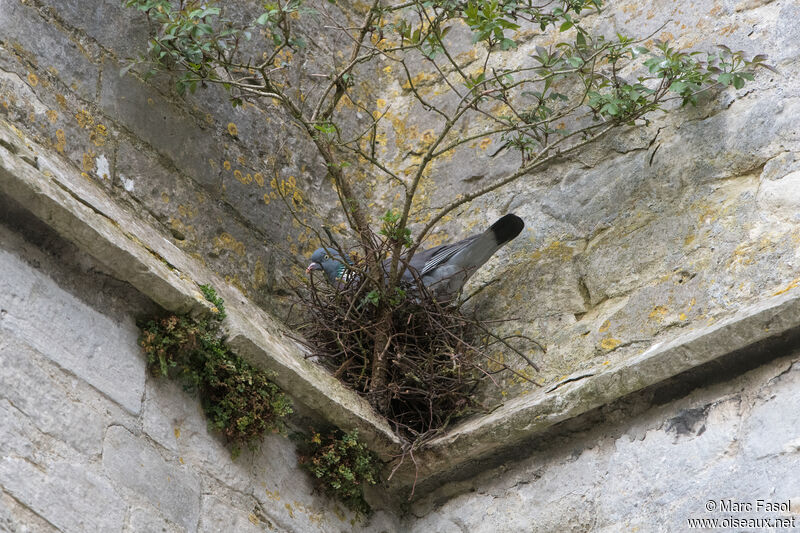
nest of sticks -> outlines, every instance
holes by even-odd
[[[308,284],[293,286],[302,318],[294,325],[303,335],[313,358],[349,387],[370,400],[394,427],[397,434],[415,445],[432,438],[457,418],[484,408],[475,399],[476,388],[486,379],[495,381],[494,374],[510,371],[533,383],[528,377],[489,355],[501,345],[522,357],[537,370],[536,365],[522,352],[511,344],[511,338],[492,333],[499,321],[486,321],[464,311],[463,302],[438,302],[420,282],[396,288],[389,294],[366,276],[354,275],[334,288],[322,276],[310,276]],[[371,392],[377,328],[384,328],[386,367],[385,385]],[[378,300],[391,308],[388,328],[379,307]],[[356,258],[350,266],[351,272],[365,272],[365,265]],[[540,347],[534,340],[515,334],[516,340],[521,338]]]

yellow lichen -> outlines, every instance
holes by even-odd
[[[90,139],[95,145],[99,147],[105,145],[108,134],[108,131],[105,125],[97,124],[94,129],[90,134]]]
[[[87,110],[83,109],[74,115],[80,127],[85,128],[91,128],[94,124],[94,119],[90,113]]]
[[[235,170],[234,171],[234,177],[241,183],[246,185],[252,182],[252,177],[251,173],[243,174],[241,170],[237,169]]]
[[[653,307],[653,309],[647,317],[651,320],[656,320],[660,321],[667,315],[668,309],[664,306],[659,306]]]
[[[199,210],[195,207],[188,205],[184,205],[182,204],[178,206],[178,211],[181,216],[185,218],[195,218],[199,214]]]
[[[260,288],[265,287],[268,283],[268,279],[267,272],[263,264],[259,258],[256,262],[253,275],[254,285],[256,288]]]
[[[610,351],[616,348],[621,344],[620,340],[610,337],[606,337],[601,340],[600,345],[605,351]]]
[[[39,81],[37,75],[32,72],[28,74],[27,79],[29,83],[32,87],[36,87],[38,85]]]
[[[783,294],[798,286],[800,282],[800,278],[796,278],[791,282],[784,288],[777,291],[777,292],[773,293],[773,297],[778,295]]]
[[[238,136],[238,129],[236,125],[232,122],[229,122],[227,126],[227,130],[230,135],[234,137]]]
[[[64,131],[61,128],[55,131],[57,141],[55,147],[58,152],[63,154],[65,150],[66,144],[66,139]]]
[[[83,154],[82,161],[82,167],[85,172],[92,172],[96,169],[95,163],[95,159],[96,155],[92,150]]]
[[[244,243],[237,240],[227,232],[225,232],[214,238],[214,248],[231,250],[240,256],[244,256],[246,249]]]

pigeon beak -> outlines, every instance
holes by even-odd
[[[322,270],[322,266],[318,263],[314,262],[311,262],[306,269],[307,274],[314,270]]]

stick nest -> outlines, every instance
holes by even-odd
[[[494,344],[501,343],[515,351],[504,339],[492,333],[490,328],[496,321],[490,323],[466,314],[459,305],[440,303],[420,284],[398,288],[387,296],[387,289],[377,287],[362,276],[354,275],[334,289],[322,276],[312,277],[306,287],[294,286],[304,318],[294,326],[303,334],[314,358],[343,383],[368,399],[394,427],[399,435],[416,444],[432,438],[455,419],[483,407],[474,398],[474,391],[484,379],[509,368],[488,356]],[[370,393],[376,333],[383,326],[379,303],[390,306],[391,316],[384,353],[388,359],[385,386]],[[364,265],[354,264],[351,269],[358,271]]]

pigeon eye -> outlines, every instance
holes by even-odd
[[[325,254],[324,257],[325,260],[329,259],[329,255],[327,254]]]

